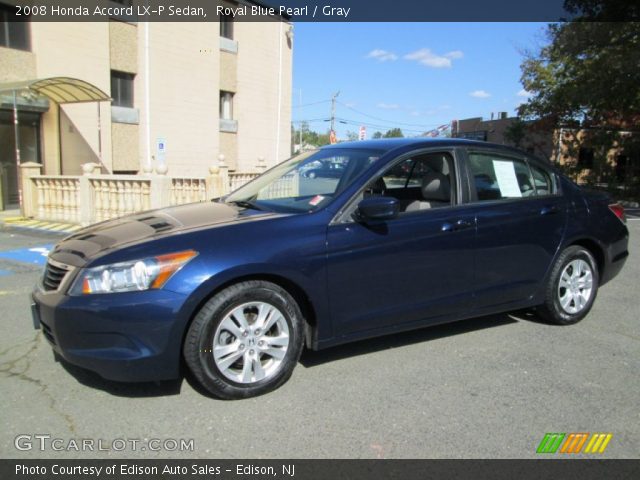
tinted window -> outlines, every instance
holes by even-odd
[[[26,50],[30,50],[29,21],[24,21],[24,17],[17,17],[15,13],[16,7],[0,4],[0,46],[16,49]]]
[[[392,189],[405,188],[415,162],[413,159],[407,159],[388,170],[383,176],[384,183],[387,189]]]
[[[230,15],[220,15],[219,21],[220,23],[220,36],[229,39],[233,39],[233,17]]]
[[[379,158],[382,152],[374,150],[351,148],[330,148],[301,154],[274,167],[253,181],[241,187],[225,198],[225,202],[251,202],[259,208],[281,212],[296,213],[314,211],[327,205],[341,192],[345,189],[366,169]]]
[[[371,181],[364,191],[364,196],[381,195],[396,198],[400,205],[400,214],[424,210],[451,206],[454,198],[455,184],[453,170],[453,157],[447,153],[428,153],[417,155],[392,166],[380,177]]]
[[[529,169],[526,163],[520,160],[487,153],[470,153],[469,158],[469,167],[478,200],[482,201],[509,198],[517,198],[535,195],[533,184]]]
[[[134,75],[127,73],[111,70],[111,95],[113,99],[112,105],[124,107],[134,107],[134,102],[133,92],[134,84]]]
[[[233,93],[225,91],[220,91],[220,108],[219,117],[220,119],[231,120],[233,119]]]
[[[552,176],[545,170],[533,164],[530,164],[531,171],[532,173],[534,186],[537,194],[540,195],[549,195],[555,193],[554,189],[554,185],[552,180]]]

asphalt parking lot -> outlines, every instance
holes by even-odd
[[[638,280],[640,276],[640,219],[630,219],[631,256],[621,275],[601,289],[591,315],[573,327],[544,325],[528,312],[487,317],[363,342],[319,352],[305,352],[290,381],[279,390],[258,398],[232,402],[219,401],[203,395],[187,380],[157,384],[121,384],[105,381],[90,373],[55,362],[49,344],[32,328],[28,295],[38,275],[48,246],[60,238],[13,230],[0,230],[0,307],[2,327],[0,338],[0,369],[3,428],[0,437],[0,455],[5,458],[112,458],[116,457],[219,458],[532,458],[546,432],[605,432],[613,435],[607,450],[599,458],[640,458],[640,381],[640,316]],[[83,439],[103,440],[102,447],[115,447],[114,439],[139,440],[138,448],[100,450],[77,451],[72,442]],[[143,447],[151,439],[193,439],[193,451],[172,451],[173,443],[158,451]],[[38,441],[15,448],[16,436],[49,435],[62,451],[40,450]]]

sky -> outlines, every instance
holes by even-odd
[[[358,132],[360,124],[366,126],[368,139],[377,130],[384,132],[398,126],[406,136],[415,136],[456,119],[475,117],[489,118],[492,112],[506,112],[513,117],[516,107],[527,98],[520,81],[523,52],[529,50],[537,51],[545,42],[545,23],[299,23],[294,25],[293,72],[293,102],[292,117],[296,129],[303,120],[309,121],[310,129],[320,132],[328,131],[332,95],[337,91],[336,118],[347,120],[347,124],[337,123],[336,128],[339,139],[345,139],[347,131]]]

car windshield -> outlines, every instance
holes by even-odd
[[[276,166],[254,180],[240,188],[222,200],[226,203],[232,203],[242,207],[263,210],[292,213],[310,212],[328,205],[338,194],[349,186],[362,172],[382,155],[383,151],[378,150],[351,148],[331,148],[302,153]]]

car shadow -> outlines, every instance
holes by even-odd
[[[54,355],[57,362],[72,376],[81,384],[88,387],[104,391],[114,396],[134,398],[155,397],[175,395],[180,394],[183,379],[169,380],[165,381],[133,383],[112,381],[104,378],[93,372],[69,363],[62,357]]]
[[[474,331],[516,323],[521,320],[540,322],[534,312],[527,310],[475,318],[434,326],[428,326],[420,329],[382,336],[346,344],[318,351],[304,350],[299,363],[308,368],[347,358],[410,345],[439,339]]]
[[[469,332],[511,324],[521,321],[530,321],[538,323],[545,323],[531,310],[523,310],[503,314],[487,316],[414,330],[363,340],[318,351],[304,350],[299,362],[304,368],[308,368],[347,358],[444,338]],[[169,396],[180,394],[184,380],[199,393],[210,398],[219,400],[202,387],[183,365],[180,379],[157,382],[130,383],[107,380],[96,373],[71,364],[55,354],[55,360],[72,376],[81,384],[91,388],[102,390],[114,396],[136,398]]]

